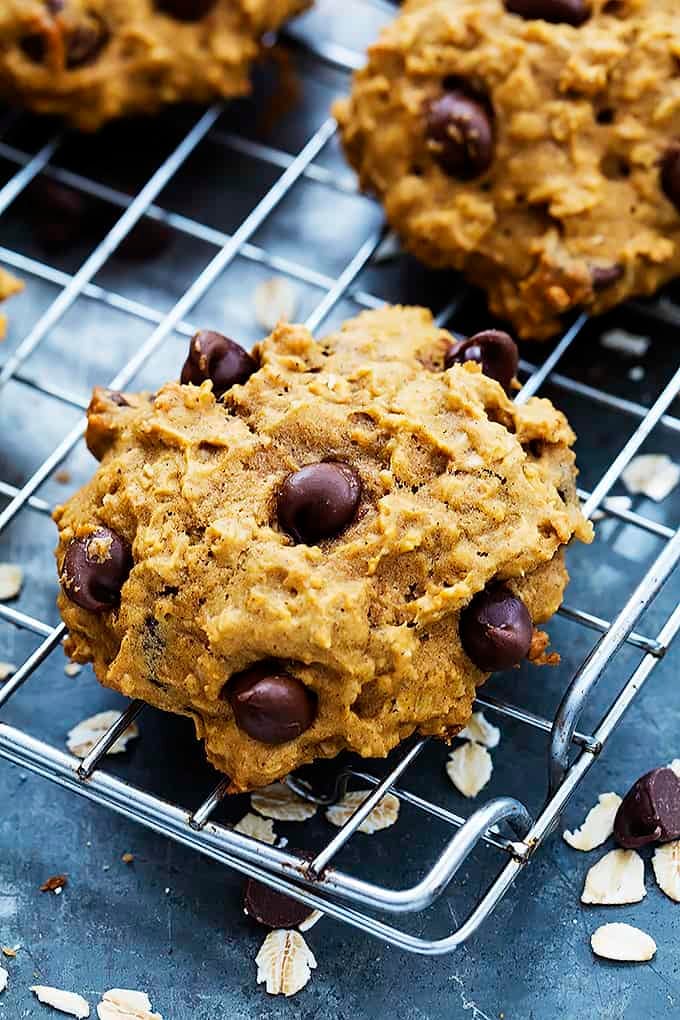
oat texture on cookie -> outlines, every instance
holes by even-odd
[[[101,464],[91,481],[54,514],[59,530],[60,609],[69,631],[67,650],[78,662],[91,661],[102,684],[192,718],[212,764],[230,776],[234,792],[269,784],[304,763],[349,749],[366,756],[382,756],[413,731],[449,739],[468,723],[476,690],[490,672],[532,656],[532,631],[558,609],[567,579],[562,550],[573,536],[588,542],[592,527],[582,518],[576,495],[572,431],[563,415],[543,398],[516,407],[500,385],[471,360],[446,366],[453,339],[422,308],[391,307],[362,314],[319,342],[303,326],[279,325],[245,364],[226,337],[204,332],[194,337],[182,376],[192,381],[167,384],[154,395],[95,392],[89,411],[88,445]]]
[[[632,295],[649,294],[680,272],[680,108],[676,94],[680,31],[676,0],[408,0],[370,49],[366,66],[356,73],[351,97],[336,104],[346,152],[364,187],[382,198],[388,219],[408,249],[428,264],[459,269],[487,291],[492,311],[512,322],[521,336],[537,340],[558,332],[566,312],[582,307],[597,314]]]
[[[111,118],[126,114],[152,112],[169,103],[180,101],[208,102],[216,98],[240,95],[248,91],[250,66],[260,53],[261,37],[307,6],[308,0],[4,0],[0,7],[0,96],[38,112],[64,115],[77,127],[92,131]]]

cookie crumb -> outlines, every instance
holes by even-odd
[[[70,484],[72,477],[70,471],[64,468],[57,470],[54,476],[55,480],[60,484]]]
[[[130,852],[125,852],[121,857],[121,861],[126,864],[129,865],[133,863],[135,859],[135,855]]]
[[[39,886],[41,892],[59,892],[68,884],[68,879],[65,874],[53,875]]]

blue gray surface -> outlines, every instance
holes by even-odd
[[[21,945],[16,959],[2,961],[10,972],[10,989],[0,997],[0,1018],[49,1016],[27,989],[36,982],[77,990],[94,1004],[111,985],[146,989],[165,1020],[200,1020],[289,1017],[365,1020],[382,1017],[490,1020],[674,1017],[680,1012],[678,907],[660,893],[648,867],[646,900],[628,908],[584,908],[578,903],[585,872],[606,848],[582,855],[552,836],[484,927],[454,955],[436,959],[411,957],[325,919],[306,936],[319,964],[307,988],[291,1001],[271,999],[255,982],[254,958],[264,935],[241,914],[239,876],[0,760],[0,945]],[[569,806],[564,821],[573,828],[604,790],[624,792],[639,774],[680,754],[679,646],[661,664]],[[561,366],[565,374],[650,404],[678,363],[677,328],[654,325],[643,309],[615,314],[585,330]],[[301,182],[254,240],[335,278],[380,219],[379,210],[365,198],[335,195],[319,183]],[[120,367],[150,332],[147,324],[82,298],[24,366],[26,379],[63,386],[80,399]],[[231,151],[214,132],[163,194],[162,205],[232,231],[279,172]],[[188,807],[195,807],[214,782],[186,722],[148,711],[141,720],[142,738],[107,769]],[[660,541],[606,520],[592,549],[573,549],[568,602],[604,616],[613,616],[661,548]],[[11,702],[2,718],[60,747],[70,726],[96,710],[119,706],[123,700],[98,687],[89,669],[67,678],[59,649]],[[95,139],[67,141],[56,161],[97,179],[136,190],[196,116],[182,110],[160,121],[151,140],[146,126],[115,128]],[[25,480],[78,416],[16,381],[0,397],[0,478],[18,484]],[[372,837],[359,835],[341,855],[342,866],[396,885],[411,881],[442,847],[447,831],[437,822],[425,824],[405,806],[396,828]],[[234,104],[225,113],[219,128],[264,140],[294,154],[324,118],[332,98],[345,87],[344,77],[302,60],[301,103],[270,128],[262,127],[261,101]],[[112,259],[97,282],[163,310],[170,307],[215,249],[177,237],[171,250],[153,262],[134,266]],[[23,564],[27,580],[16,607],[55,623],[54,527],[46,516],[26,511],[14,522],[0,544],[0,560]],[[559,618],[549,628],[564,661],[556,670],[523,670],[491,680],[492,692],[549,716],[595,636]],[[578,432],[583,486],[592,487],[633,428],[635,420],[549,386],[544,391],[568,412]],[[538,811],[545,793],[545,738],[516,724],[505,722],[487,795],[513,794]],[[192,320],[250,342],[258,338],[250,296],[256,283],[272,271],[239,259],[193,312]],[[460,921],[501,864],[495,850],[478,850],[434,909],[414,919],[412,931],[435,936]],[[428,274],[407,258],[364,272],[360,286],[386,298],[445,305],[455,285],[448,274]],[[616,965],[593,959],[588,936],[601,922],[623,919],[652,933],[660,949],[651,965]],[[461,812],[470,810],[444,777],[445,748],[431,745],[404,784]],[[1,357],[11,352],[58,290],[29,277],[27,291],[12,303],[10,333]],[[358,17],[366,6],[355,1],[334,17],[327,3],[312,28],[352,45],[375,28]],[[629,648],[615,657],[580,728],[591,728],[640,658]],[[616,324],[653,336],[644,362],[604,350],[598,334]],[[154,387],[179,371],[186,340],[171,337],[140,375],[139,384]],[[0,219],[0,244],[45,260],[27,230],[25,208],[18,205]],[[51,478],[39,494],[54,504],[92,471],[91,457],[80,447],[66,463],[72,478],[66,486]],[[332,830],[321,817],[302,826],[275,824],[293,847],[318,848]],[[678,599],[677,577],[650,608],[638,628],[654,636]],[[37,644],[33,637],[1,624],[0,659],[18,662]],[[471,294],[451,324],[461,331],[488,324],[479,298]],[[49,126],[19,123],[5,139],[34,151],[49,133]],[[659,505],[637,498],[635,508],[663,522],[678,522],[678,492]],[[656,428],[644,451],[678,453],[677,436]],[[38,891],[47,876],[65,872],[70,883],[60,896]],[[88,252],[87,245],[50,261],[72,272]],[[322,295],[312,288],[300,288],[299,317],[307,315]],[[220,817],[233,821],[246,812],[247,799],[225,803]],[[348,176],[336,147],[331,145],[319,162]],[[348,299],[334,313],[329,325],[357,309]],[[642,362],[646,375],[632,382],[628,371]],[[0,163],[0,183],[12,173],[11,164]],[[524,352],[538,361],[549,348]],[[134,864],[120,861],[124,852],[134,853]],[[264,75],[259,95],[272,90]]]

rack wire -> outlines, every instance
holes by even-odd
[[[465,819],[431,798],[420,797],[401,785],[428,742],[422,738],[403,748],[383,779],[352,764],[339,770],[331,790],[322,795],[297,777],[287,780],[296,792],[320,804],[331,803],[356,779],[373,788],[371,794],[313,860],[251,839],[211,819],[227,792],[225,779],[191,812],[107,773],[102,766],[107,750],[146,706],[135,700],[82,762],[7,722],[0,722],[0,756],[172,839],[400,948],[423,954],[445,954],[464,942],[493,910],[557,823],[564,807],[680,629],[680,605],[673,610],[655,635],[639,631],[642,618],[680,559],[680,531],[607,499],[615,483],[655,428],[680,432],[680,420],[671,413],[671,405],[680,388],[680,368],[668,381],[650,408],[579,380],[558,370],[587,323],[584,315],[575,320],[539,365],[521,360],[522,387],[515,400],[523,402],[547,385],[627,416],[637,422],[632,433],[591,491],[579,491],[588,518],[601,511],[661,541],[662,550],[611,621],[576,607],[562,607],[563,617],[600,636],[569,680],[555,717],[543,717],[523,706],[488,695],[477,698],[477,705],[548,736],[546,801],[535,819],[519,800],[507,796],[491,799]],[[332,118],[324,121],[295,155],[225,130],[218,123],[222,107],[218,104],[204,112],[134,197],[58,165],[64,138],[57,134],[34,155],[0,139],[0,157],[18,167],[0,191],[0,215],[41,175],[117,207],[121,216],[74,274],[1,246],[0,261],[30,276],[57,286],[59,293],[0,368],[0,391],[11,382],[47,396],[66,408],[86,409],[83,400],[52,381],[37,382],[23,372],[35,352],[81,296],[131,315],[151,328],[151,333],[109,384],[112,389],[125,389],[170,335],[190,336],[196,330],[190,318],[195,306],[238,256],[320,289],[323,296],[306,320],[310,329],[319,330],[340,301],[350,299],[360,308],[379,308],[384,301],[357,284],[384,236],[382,228],[361,239],[352,258],[336,279],[269,251],[253,238],[299,181],[307,179],[343,195],[356,191],[352,178],[329,169],[319,160],[336,130]],[[281,174],[232,234],[163,208],[158,195],[209,135],[234,152],[262,162]],[[436,860],[412,886],[394,889],[333,866],[334,860],[387,790],[427,819],[437,819],[452,830]],[[180,234],[213,245],[216,254],[167,313],[96,283],[94,278],[143,216],[164,223]],[[481,840],[502,853],[502,866],[464,921],[443,937],[432,940],[409,932],[399,919],[427,908],[439,897]],[[50,514],[52,506],[38,491],[82,439],[84,420],[80,419],[20,487],[0,478],[0,495],[7,501],[0,514],[0,537],[21,514]],[[39,642],[0,690],[0,712],[62,642],[66,630],[0,602],[0,624],[32,633]],[[606,665],[626,645],[643,655],[618,687],[612,701],[591,733],[578,727]],[[315,58],[349,71],[360,64],[361,55],[319,36],[313,43],[295,36],[294,44],[311,47]],[[462,284],[437,319],[441,325],[449,324],[467,293]],[[664,298],[644,313],[660,320],[672,315]],[[381,7],[383,0],[363,0]]]

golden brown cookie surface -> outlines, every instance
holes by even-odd
[[[250,65],[260,52],[260,37],[306,7],[309,0],[4,0],[0,7],[0,96],[39,112],[64,115],[77,127],[91,131],[113,117],[131,113],[148,113],[175,101],[205,101],[247,93]]]
[[[480,648],[474,620],[481,592],[497,592],[514,613],[528,611],[526,639],[538,659],[545,648],[530,630],[557,610],[567,578],[561,551],[573,536],[589,541],[591,530],[577,508],[572,430],[547,399],[515,406],[500,385],[470,363],[443,368],[451,339],[423,309],[396,307],[362,314],[319,343],[302,326],[279,326],[256,352],[259,369],[216,401],[209,381],[200,386],[168,384],[154,397],[96,392],[89,413],[88,443],[102,463],[92,480],[55,514],[59,529],[60,609],[70,632],[68,651],[79,661],[92,661],[100,681],[126,694],[192,717],[212,763],[231,777],[235,791],[266,784],[311,760],[349,750],[380,757],[415,730],[446,738],[466,724],[476,689],[489,675],[464,652],[458,629],[462,610],[469,609],[465,647],[478,659],[506,654],[501,647]],[[310,484],[326,485],[325,534],[309,534],[319,520],[308,515]],[[81,570],[85,543],[95,569]]]
[[[558,331],[562,314],[577,307],[598,313],[632,295],[649,294],[680,272],[680,76],[680,18],[674,0],[409,0],[370,51],[367,66],[356,74],[352,96],[337,105],[346,151],[363,184],[383,199],[388,219],[410,250],[428,264],[461,268],[472,282],[487,289],[492,310],[513,322],[521,336],[540,339]],[[540,9],[555,19],[549,22],[526,14]]]
[[[0,302],[1,302],[23,290],[24,284],[5,270],[0,267]],[[4,339],[6,332],[7,325],[6,316],[0,313],[0,340]]]

